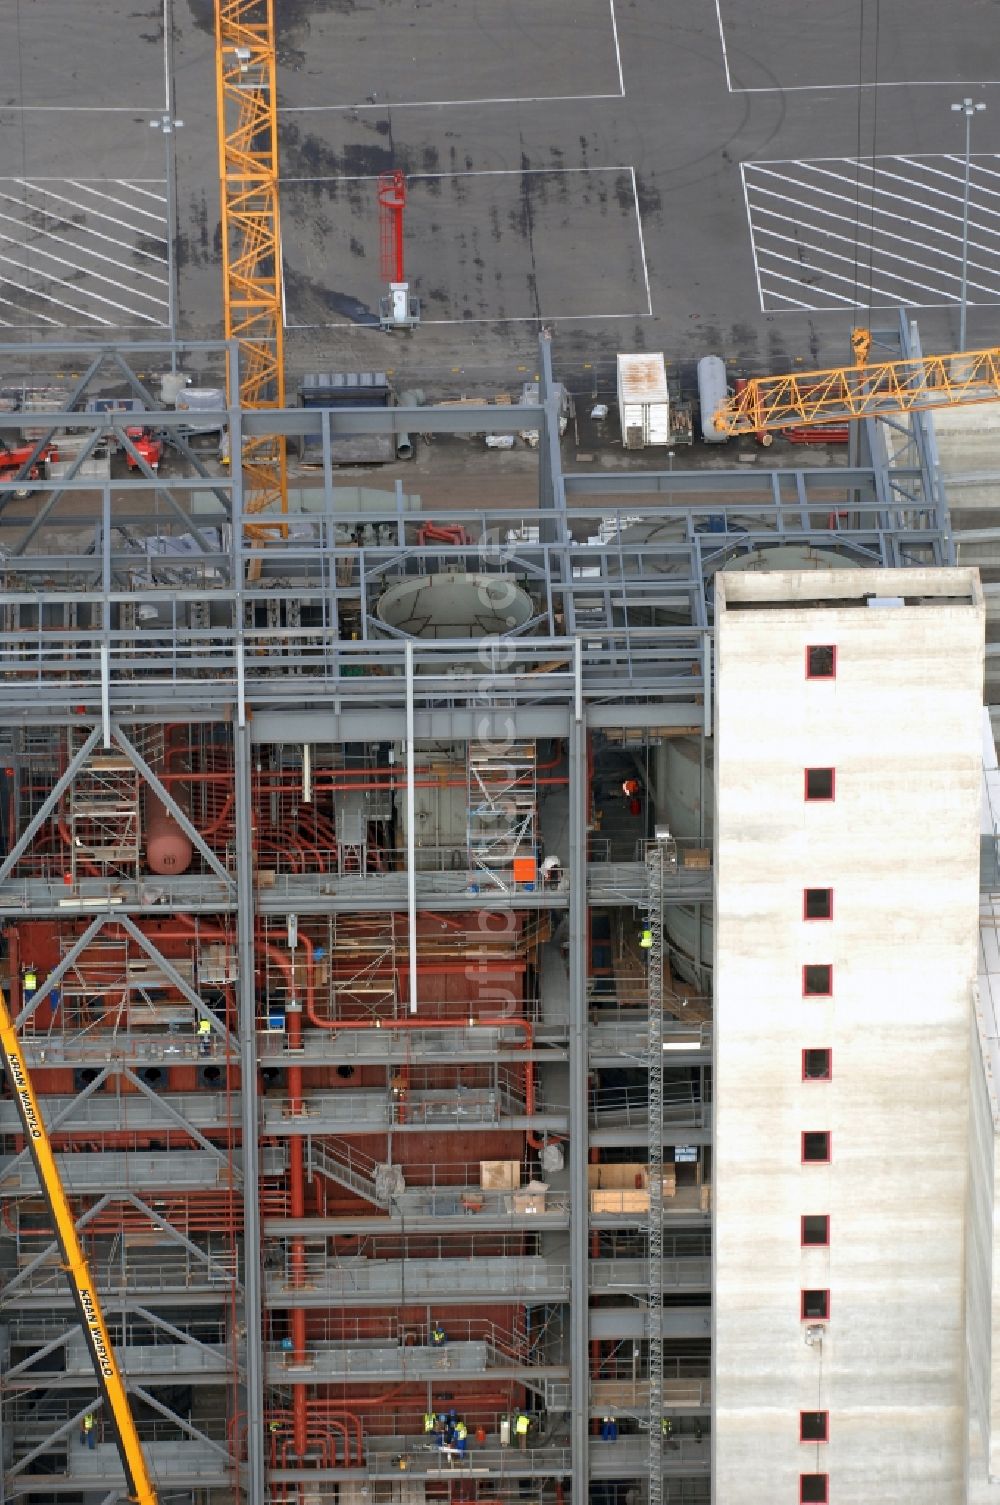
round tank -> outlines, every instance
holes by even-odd
[[[146,865],[151,873],[162,875],[178,875],[184,873],[190,865],[193,849],[190,839],[160,801],[151,794],[146,804],[145,839]]]
[[[726,571],[781,570],[803,571],[814,570],[852,569],[860,566],[861,561],[838,550],[836,546],[816,548],[805,544],[787,544],[756,548],[727,562],[724,567]]]
[[[524,625],[533,615],[532,599],[508,576],[458,573],[416,577],[404,580],[390,587],[377,602],[377,615],[387,625],[414,637],[436,639],[471,639],[502,635]]]
[[[701,428],[703,440],[707,443],[724,443],[729,436],[715,427],[712,417],[727,399],[727,381],[724,361],[719,356],[709,355],[698,360],[697,371]]]

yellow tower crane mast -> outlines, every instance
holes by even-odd
[[[225,335],[238,341],[239,352],[239,403],[245,409],[279,409],[285,406],[282,277],[278,171],[275,0],[215,0],[218,146],[220,172]],[[243,462],[245,515],[287,511],[287,477],[285,437],[277,434],[245,436],[234,464]],[[247,532],[258,539],[273,536],[278,525],[260,523]]]
[[[828,370],[756,378],[745,383],[716,410],[712,421],[717,429],[728,436],[763,435],[795,427],[837,423],[866,418],[890,417],[911,412],[969,405],[1000,400],[1000,346],[958,354],[922,356],[868,363],[870,336],[867,330],[855,330],[851,338],[856,364]]]
[[[104,1409],[125,1473],[128,1498],[136,1505],[157,1505],[158,1497],[146,1464],[130,1402],[55,1157],[49,1134],[41,1113],[27,1062],[4,991],[0,988],[0,1052],[42,1196],[49,1211],[72,1296],[89,1351]]]

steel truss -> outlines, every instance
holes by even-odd
[[[61,1126],[77,1131],[106,1123],[108,1080],[128,1080],[149,1122],[190,1139],[194,1179],[218,1157],[211,1133],[220,1121],[241,1130],[242,1245],[307,1236],[306,1221],[276,1218],[260,1203],[260,1180],[274,1160],[259,1144],[258,1066],[288,1063],[282,1046],[259,1033],[254,983],[255,915],[383,913],[406,908],[405,886],[355,873],[258,889],[251,854],[251,777],[259,746],[404,740],[407,709],[406,643],[380,624],[376,604],[386,586],[413,574],[453,567],[511,574],[532,599],[533,620],[502,641],[414,644],[412,700],[416,741],[566,739],[571,820],[566,886],[548,893],[482,893],[477,905],[569,912],[570,1023],[565,1037],[524,1049],[523,1040],[471,1027],[456,1044],[463,1060],[569,1062],[570,1197],[555,1226],[569,1228],[571,1375],[548,1386],[568,1407],[571,1443],[496,1461],[496,1480],[570,1478],[575,1502],[588,1500],[589,1332],[587,899],[647,913],[656,936],[665,902],[708,902],[711,875],[671,870],[657,847],[647,865],[587,863],[587,736],[598,730],[711,734],[711,575],[729,561],[774,544],[798,544],[881,565],[948,562],[947,511],[933,472],[933,442],[917,415],[891,442],[873,424],[854,463],[843,468],[568,474],[561,469],[550,343],[542,339],[539,407],[325,413],[321,510],[302,512],[286,536],[255,537],[238,452],[229,473],[209,473],[184,435],[185,415],[159,412],[136,372],[169,357],[169,346],[74,349],[79,401],[109,376],[149,399],[146,421],[166,434],[177,476],[41,482],[29,509],[13,500],[14,482],[0,485],[0,757],[19,769],[34,759],[48,797],[25,786],[15,797],[22,837],[0,864],[0,915],[24,920],[74,917],[75,938],[19,1016],[31,1063],[94,1071],[87,1085],[51,1104]],[[172,1251],[176,1281],[153,1293],[130,1262],[100,1268],[123,1332],[144,1313],[199,1366],[214,1343],[196,1335],[196,1315],[235,1304],[241,1341],[235,1367],[245,1408],[238,1437],[190,1436],[180,1463],[156,1459],[172,1490],[237,1489],[255,1502],[287,1500],[286,1485],[323,1486],[324,1470],[267,1475],[267,1357],[261,1337],[266,1288],[255,1256],[239,1262],[135,1193],[105,1188],[81,1218],[146,1219]],[[236,774],[232,844],[209,852],[189,820],[195,870],[178,879],[106,874],[25,873],[21,862],[95,755],[129,762],[129,787],[169,805],[170,791],[145,753],[165,724],[224,729]],[[391,496],[383,513],[345,511],[334,485],[331,451],[338,432],[472,433],[538,428],[537,506],[442,513],[442,526],[462,525],[473,544],[419,543],[434,506],[412,516]],[[662,1453],[662,1136],[654,1132],[662,1096],[662,947],[654,945],[646,1051],[650,1108],[650,1211],[635,1230],[648,1236],[649,1436],[617,1456],[648,1481],[650,1505],[663,1496],[662,1477],[698,1473],[687,1451]],[[76,966],[90,946],[108,986],[141,998],[169,986],[187,1017],[179,1036],[166,1023],[121,1036],[113,1064],[88,1030]],[[200,1117],[194,1099],[169,1105],[139,1087],[145,1070],[170,1061],[198,1065],[193,1020],[208,1017],[220,1059],[239,1061],[244,1091],[219,1120]],[[138,923],[182,914],[227,929],[232,955],[207,959],[205,981],[222,977],[236,988],[237,1012],[225,1024],[205,1005],[197,980],[156,949]],[[71,1342],[54,1305],[57,1282],[38,1244],[5,1288],[4,1315],[54,1348]],[[244,437],[293,437],[316,424],[316,414],[236,408],[216,416]],[[418,874],[419,905],[467,910],[467,875]],[[409,1065],[409,1053],[385,1030],[356,1045],[358,1060]],[[61,986],[67,1012],[57,1031],[36,1029],[39,1004]],[[207,342],[192,349],[235,379],[235,347]],[[72,1438],[73,1416],[52,1416],[44,1438]],[[84,429],[108,422],[74,411],[48,417]],[[327,1038],[316,1044],[316,1062],[343,1060]],[[690,1046],[704,1061],[710,1035],[698,1029]],[[0,413],[0,432],[17,430],[18,414]],[[69,761],[47,753],[54,736],[70,753]],[[40,1440],[18,1442],[21,1466]],[[87,1487],[115,1488],[97,1469]],[[0,346],[6,365],[27,355]],[[425,1061],[442,1046],[428,1037]]]

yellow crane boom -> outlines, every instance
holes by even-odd
[[[805,426],[989,402],[1000,399],[1000,347],[946,355],[933,355],[865,364],[866,342],[855,339],[855,351],[863,358],[855,365],[827,370],[758,378],[749,381],[714,412],[714,427],[729,436],[756,435]]]
[[[48,1132],[41,1114],[28,1067],[4,992],[0,988],[0,1049],[29,1150],[47,1206],[51,1214],[56,1238],[93,1364],[97,1381],[125,1473],[129,1498],[141,1505],[157,1505],[157,1493],[148,1472],[124,1382],[118,1365],[99,1301],[55,1159]]]
[[[225,336],[239,341],[239,403],[246,409],[284,408],[285,400],[278,163],[275,24],[273,0],[215,0],[217,115],[221,206]],[[244,436],[241,454],[232,459],[244,469],[244,513],[287,512],[286,446],[283,435]],[[275,526],[257,525],[252,536],[274,536]]]

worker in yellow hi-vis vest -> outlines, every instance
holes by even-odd
[[[520,1449],[523,1453],[527,1451],[527,1446],[528,1434],[530,1426],[530,1417],[523,1411],[518,1411],[515,1421],[515,1433],[518,1439]]]
[[[200,1055],[207,1056],[211,1054],[213,1042],[212,1037],[213,1032],[211,1021],[205,1018],[199,1018],[196,1027],[197,1041]]]

